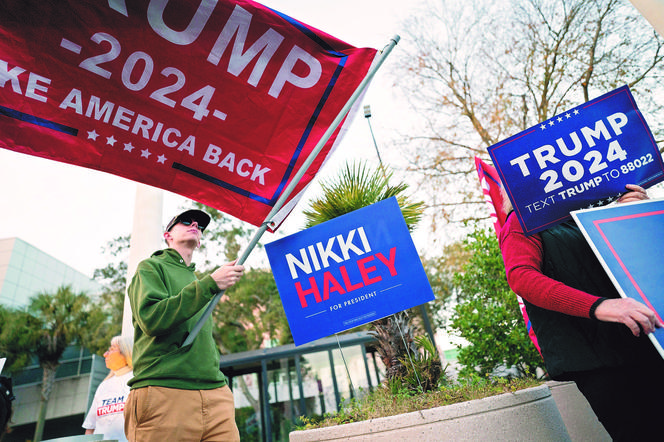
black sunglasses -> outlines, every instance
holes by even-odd
[[[185,226],[189,226],[193,224],[196,221],[192,219],[193,220],[180,220],[179,222]],[[205,229],[205,227],[200,226],[196,220],[197,224],[197,227],[202,233]]]

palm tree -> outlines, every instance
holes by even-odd
[[[376,339],[378,343],[377,351],[382,361],[386,368],[386,379],[402,378],[407,373],[407,367],[404,363],[408,355],[417,355],[417,350],[413,330],[406,312],[400,312],[393,315],[373,322],[371,333]]]
[[[40,407],[33,441],[40,442],[42,437],[47,407],[51,391],[54,383],[56,371],[60,364],[60,359],[65,349],[69,346],[76,343],[80,345],[89,339],[92,322],[99,320],[98,309],[92,305],[90,298],[84,293],[75,293],[70,286],[61,286],[53,293],[42,292],[32,297],[25,313],[27,322],[23,325],[25,334],[30,342],[30,353],[36,356],[43,371]]]
[[[378,170],[371,170],[363,163],[346,164],[337,180],[320,183],[323,193],[322,197],[311,202],[310,209],[303,212],[306,218],[306,228],[310,227],[391,197],[396,197],[409,230],[412,231],[421,218],[425,202],[412,202],[402,193],[409,187],[404,182],[392,187],[389,182],[393,172],[387,172],[382,168]]]
[[[31,357],[30,353],[31,345],[29,338],[25,333],[25,329],[30,327],[31,319],[27,313],[17,309],[0,306],[0,356],[7,359],[4,367],[3,372],[12,374],[20,372],[25,366],[29,364]]]
[[[404,183],[393,186],[388,183],[393,174],[382,168],[378,170],[371,170],[364,164],[355,164],[351,165],[347,163],[336,180],[320,183],[324,196],[311,202],[308,210],[302,211],[306,218],[306,227],[308,228],[369,205],[392,197],[396,197],[409,230],[412,231],[421,218],[424,202],[412,202],[404,193],[408,189],[408,185]],[[377,351],[386,367],[386,376],[388,380],[404,377],[406,370],[402,362],[407,359],[409,353],[417,355],[417,348],[414,341],[413,331],[406,312],[400,313],[372,322],[372,333],[378,341]]]

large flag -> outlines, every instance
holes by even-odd
[[[0,147],[18,152],[107,172],[184,195],[255,225],[260,225],[292,178],[364,78],[377,52],[371,48],[359,49],[250,0],[159,0],[143,1],[7,0],[0,2]],[[340,129],[336,131],[291,195],[297,196],[311,180],[340,138]]]
[[[497,172],[493,166],[483,161],[480,157],[476,156],[475,163],[484,197],[490,211],[490,215],[494,222],[494,228],[497,236],[505,222],[507,215],[505,210],[503,194],[501,191],[502,185]],[[529,337],[540,354],[541,350],[526,309],[524,301],[520,296],[516,295],[520,310],[526,326]]]

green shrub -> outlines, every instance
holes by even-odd
[[[464,242],[465,249],[470,252],[468,261],[463,267],[463,271],[454,275],[454,283],[458,299],[451,322],[452,331],[468,341],[470,345],[460,347],[458,361],[463,367],[459,373],[463,376],[470,376],[474,374],[489,375],[501,369],[516,369],[519,376],[526,376],[536,372],[536,368],[543,365],[543,361],[530,339],[515,295],[510,289],[506,279],[503,261],[496,236],[493,231],[475,230]]]

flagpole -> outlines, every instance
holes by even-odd
[[[272,222],[272,218],[279,212],[301,179],[357,100],[362,94],[391,51],[399,43],[400,35],[395,35],[387,46],[383,49],[379,58],[375,65],[371,67],[367,74],[319,141],[288,185],[282,193],[262,224],[258,229],[243,253],[237,261],[237,265],[242,265]],[[203,314],[194,326],[182,345],[183,347],[191,344],[225,292],[224,290],[216,294],[207,306]]]

